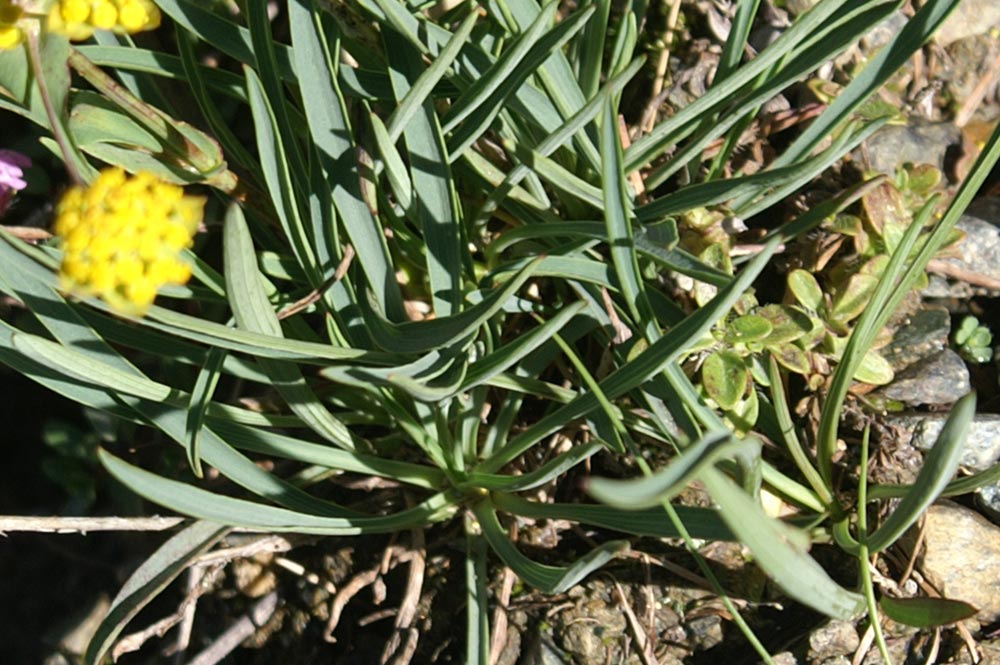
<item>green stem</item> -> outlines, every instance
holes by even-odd
[[[705,560],[698,552],[692,539],[671,503],[664,501],[663,506],[673,524],[682,538],[686,547],[693,557],[701,572],[711,585],[715,593],[719,596],[734,622],[766,665],[776,665],[768,651],[742,617],[738,610]],[[643,459],[636,458],[640,465],[647,468]]]
[[[53,136],[62,153],[66,169],[71,179],[75,184],[84,185],[86,181],[77,166],[77,161],[82,158],[64,128],[60,114],[54,106],[44,73],[37,32],[28,29],[27,36],[29,62],[37,84]]]
[[[863,435],[861,449],[861,463],[858,493],[858,538],[859,542],[858,553],[863,590],[868,610],[870,624],[873,630],[876,642],[885,665],[893,665],[884,637],[879,620],[879,612],[871,572],[867,542],[867,479],[870,427],[866,426]]]
[[[768,354],[768,376],[770,383],[770,392],[778,423],[786,446],[794,462],[815,493],[824,504],[832,509],[837,507],[832,493],[817,470],[812,464],[802,446],[795,431],[784,390],[784,386],[779,367],[772,354]]]

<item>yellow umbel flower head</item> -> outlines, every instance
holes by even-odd
[[[159,27],[161,17],[158,7],[150,0],[58,0],[51,5],[48,16],[48,30],[66,35],[73,40],[87,39],[98,29],[109,30],[119,33],[134,33]]]
[[[204,197],[186,196],[181,187],[165,183],[151,173],[141,172],[129,177],[121,168],[105,169],[88,188],[75,187],[66,192],[58,206],[54,232],[62,241],[64,255],[60,269],[60,281],[63,289],[82,296],[98,296],[121,313],[141,316],[149,309],[159,288],[168,284],[185,284],[190,277],[191,268],[181,257],[181,252],[190,246],[203,217]]]
[[[22,16],[23,10],[20,6],[16,5],[10,0],[0,0],[0,50],[7,50],[13,48],[21,43],[24,39],[24,33],[18,23]]]

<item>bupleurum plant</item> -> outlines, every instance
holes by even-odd
[[[490,587],[490,566],[504,565],[534,590],[564,592],[629,548],[631,536],[680,539],[762,660],[774,662],[695,546],[702,540],[739,541],[785,599],[843,619],[879,613],[868,558],[893,544],[952,480],[975,398],[961,399],[915,484],[867,496],[904,496],[878,525],[867,526],[866,482],[838,453],[841,410],[879,333],[941,245],[1000,151],[995,136],[941,218],[930,224],[935,202],[921,205],[881,262],[857,312],[806,290],[798,304],[759,301],[753,286],[778,250],[845,213],[882,183],[867,179],[786,220],[777,210],[788,195],[809,184],[888,121],[861,105],[938,27],[958,0],[930,0],[781,153],[750,175],[726,166],[762,104],[832,59],[894,11],[895,2],[821,0],[751,59],[746,45],[759,3],[738,2],[711,85],[702,96],[629,136],[633,109],[623,103],[646,64],[636,51],[645,16],[598,0],[570,4],[504,0],[434,6],[393,0],[246,2],[235,13],[191,0],[0,2],[0,100],[4,109],[40,126],[43,146],[62,157],[71,186],[57,208],[53,237],[34,243],[0,229],[0,290],[32,317],[31,325],[0,320],[0,361],[72,400],[150,433],[150,447],[170,442],[183,456],[141,457],[134,442],[107,435],[96,456],[110,476],[160,507],[190,518],[128,581],[94,636],[83,662],[102,663],[139,609],[236,526],[256,534],[291,533],[344,537],[389,534],[408,544],[410,580],[389,636],[372,659],[421,662],[433,653],[416,628],[428,531],[460,546],[466,618],[458,661],[491,663],[492,615],[504,611],[509,595]],[[573,553],[555,551],[544,565],[516,545],[519,526],[542,519],[589,529]],[[787,405],[788,375],[821,374],[819,426],[806,433]],[[840,585],[808,552],[815,540],[833,540],[858,563],[857,584]],[[757,241],[751,254],[734,258],[723,221],[743,219]],[[570,493],[586,470],[638,469],[643,479],[589,477],[586,490],[599,504]],[[766,515],[761,491],[786,499],[790,519]],[[161,39],[147,51],[122,35],[159,26]],[[675,498],[696,481],[711,506],[688,506]],[[786,449],[789,465],[765,453],[762,436]],[[350,489],[358,475],[379,489],[372,498]],[[841,340],[830,351],[819,346],[830,330]],[[819,354],[836,361],[816,373]]]

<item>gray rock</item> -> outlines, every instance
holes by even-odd
[[[560,626],[558,632],[561,647],[582,662],[604,662],[610,657],[620,656],[620,642],[627,629],[627,621],[617,602],[612,600],[613,589],[601,579],[594,579],[570,590],[569,596],[575,600],[577,606],[559,614]]]
[[[898,374],[893,382],[881,390],[881,394],[888,398],[910,405],[933,404],[952,404],[971,390],[968,368],[960,356],[950,349],[945,349],[915,363]]]
[[[799,16],[807,11],[817,4],[818,0],[786,0],[785,7],[792,15]]]
[[[722,621],[720,616],[714,614],[697,618],[691,621],[686,624],[687,632],[693,648],[697,650],[707,650],[712,648],[722,642],[723,638]]]
[[[570,656],[557,647],[552,641],[550,636],[546,635],[540,635],[528,645],[521,661],[522,665],[563,665],[571,660]]]
[[[819,661],[819,665],[851,665],[851,659],[846,656],[841,655]]]
[[[862,39],[862,44],[866,51],[872,51],[880,48],[888,44],[905,25],[909,19],[902,11],[897,10],[884,21],[868,32]]]
[[[933,37],[934,41],[941,45],[947,45],[953,42],[973,36],[986,33],[993,27],[1000,25],[1000,4],[993,0],[963,0],[935,33]]]
[[[977,472],[990,468],[1000,457],[1000,416],[993,414],[977,414],[971,423],[962,448],[964,448],[960,464],[969,470]],[[899,443],[911,445],[923,451],[928,451],[933,447],[946,421],[947,414],[939,413],[894,414],[885,418],[885,424],[892,427],[898,435]]]
[[[788,651],[784,651],[777,654],[773,655],[772,659],[776,665],[798,665],[798,661],[793,653]]]
[[[910,316],[905,325],[897,329],[891,342],[880,352],[897,373],[921,359],[947,348],[951,325],[951,318],[949,312],[941,307],[921,310]]]
[[[903,543],[912,552],[918,533],[923,533],[924,541],[917,558],[918,566],[925,576],[945,597],[968,602],[980,610],[976,617],[980,622],[991,623],[1000,617],[1000,529],[975,512],[952,502],[943,501],[930,507],[925,516],[923,529],[913,528],[904,536]]]
[[[827,624],[812,632],[809,637],[809,644],[808,659],[813,662],[825,662],[829,659],[852,653],[860,646],[860,640],[853,622],[841,620],[831,620]]]
[[[928,123],[915,122],[904,126],[893,125],[884,127],[866,141],[863,153],[857,156],[862,158],[873,171],[893,175],[897,167],[909,162],[916,164],[930,164],[942,170],[945,168],[946,156],[950,146],[961,144],[961,131],[951,123]]]
[[[984,197],[971,205],[957,223],[956,228],[964,232],[965,236],[951,252],[959,255],[941,260],[965,271],[978,274],[994,280],[1000,280],[1000,221],[1000,197]],[[974,293],[998,293],[980,289],[971,288],[967,283],[951,284],[947,296],[952,297],[966,297]]]
[[[996,483],[976,489],[975,495],[976,503],[987,517],[996,523],[1000,523],[1000,483]]]

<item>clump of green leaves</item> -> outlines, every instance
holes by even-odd
[[[992,345],[993,337],[988,327],[980,322],[975,316],[967,315],[962,320],[958,328],[953,335],[953,341],[962,357],[970,362],[981,364],[989,362],[994,356]]]

